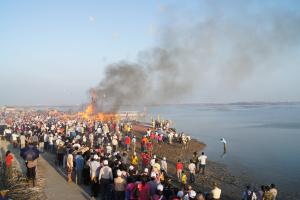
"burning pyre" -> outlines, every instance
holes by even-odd
[[[92,103],[88,105],[84,112],[79,112],[77,115],[79,118],[90,121],[119,121],[120,119],[120,117],[118,113],[112,113],[96,112],[95,105],[93,105]]]

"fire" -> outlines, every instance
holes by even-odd
[[[98,113],[95,117],[96,120],[99,121],[118,121],[120,118],[121,117],[117,114],[113,113]]]
[[[85,120],[92,121],[119,121],[120,117],[118,114],[114,113],[102,113],[104,112],[95,113],[95,110],[93,104],[89,104],[84,112],[80,112],[78,113],[79,117],[80,117]]]
[[[84,112],[82,117],[85,119],[89,119],[93,114],[94,112],[94,108],[92,104],[88,105],[85,111],[86,112]]]

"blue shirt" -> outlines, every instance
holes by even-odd
[[[75,159],[76,166],[76,170],[82,170],[84,167],[84,160],[82,156],[81,155],[77,155]]]

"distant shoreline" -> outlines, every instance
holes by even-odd
[[[198,102],[176,103],[163,103],[157,104],[137,105],[122,105],[122,107],[131,106],[144,106],[142,107],[160,106],[185,105],[193,105],[214,106],[227,106],[225,105],[232,106],[245,106],[249,105],[253,106],[258,105],[256,106],[271,105],[300,105],[300,101],[269,101],[271,102],[263,101],[248,101],[250,102],[244,101],[236,102],[225,102],[223,103],[219,102],[209,103],[205,102],[201,102],[197,103]],[[68,108],[77,108],[84,107],[89,104],[81,104],[79,105],[0,105],[0,109],[7,108],[17,108],[21,109],[22,108],[26,109],[35,108],[45,108],[49,109]]]

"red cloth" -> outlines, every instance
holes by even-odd
[[[147,145],[148,150],[152,150],[154,148],[152,148],[153,146],[151,145],[153,144],[149,142]]]
[[[156,138],[155,137],[155,133],[153,132],[151,132],[150,137],[152,139]]]
[[[127,135],[125,143],[128,145],[129,143],[130,145],[131,140],[132,139],[128,136]]]
[[[147,154],[146,153],[142,153],[141,157],[142,155],[142,160],[144,165],[148,165],[150,161],[150,156]]]
[[[6,157],[6,166],[9,167],[13,164],[12,163],[13,158],[12,154],[8,154]]]
[[[176,170],[183,170],[183,166],[182,162],[178,162],[176,165]]]

